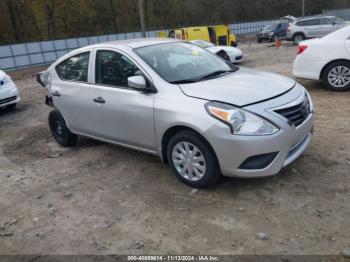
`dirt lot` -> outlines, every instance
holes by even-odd
[[[350,246],[350,106],[350,93],[335,93],[324,89],[322,83],[315,81],[302,81],[313,97],[316,113],[315,135],[310,147],[302,157],[276,176],[262,179],[222,179],[215,188],[197,191],[182,184],[158,158],[134,151],[82,138],[75,148],[63,149],[54,142],[48,130],[47,119],[50,108],[44,105],[44,91],[31,76],[35,69],[11,73],[22,93],[23,100],[15,111],[0,110],[0,254],[232,254],[339,254],[345,248]],[[284,46],[279,50],[264,45],[244,44],[242,48],[245,54],[245,65],[290,75],[296,48]],[[263,241],[256,238],[259,232],[267,233],[267,240]]]

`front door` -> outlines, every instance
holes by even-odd
[[[107,50],[95,50],[95,76],[94,99],[93,97],[91,112],[95,135],[101,138],[151,151],[156,151],[156,143],[154,127],[153,112],[154,94],[148,94],[129,88],[127,79],[131,76],[142,74],[142,73],[132,60],[125,55],[115,50]]]

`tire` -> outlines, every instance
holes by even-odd
[[[304,35],[302,33],[298,33],[294,35],[292,40],[294,45],[297,45],[302,41],[306,39]]]
[[[257,41],[257,43],[262,43],[262,39],[260,38],[258,38]]]
[[[212,186],[216,183],[221,174],[216,155],[206,141],[201,138],[195,133],[191,131],[181,131],[172,137],[169,142],[167,148],[167,159],[174,174],[184,183],[191,187],[198,188],[204,188]],[[190,161],[188,162],[179,156],[179,154],[186,155],[179,149],[179,145],[185,152],[186,144],[189,153],[191,154],[195,152]],[[183,176],[181,173],[181,169],[184,171]],[[197,161],[193,162],[194,158],[197,158]],[[191,169],[187,169],[189,164]],[[174,162],[178,159],[178,163]]]
[[[51,133],[54,138],[61,146],[65,147],[69,147],[75,145],[77,141],[77,135],[71,133],[69,129],[67,128],[66,123],[64,119],[61,114],[56,110],[54,110],[50,112],[49,117],[49,125]]]
[[[16,108],[17,104],[15,103],[13,104],[7,105],[6,108],[12,110]]]
[[[326,87],[331,90],[339,92],[349,91],[350,89],[350,62],[340,61],[336,62],[334,62],[330,64],[326,67],[324,72],[323,75],[323,79],[322,79]],[[338,71],[339,73],[339,78],[337,75]],[[341,81],[337,82],[336,81],[337,79]]]

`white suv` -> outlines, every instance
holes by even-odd
[[[333,32],[345,26],[346,25],[345,21],[337,17],[333,16],[326,16],[322,17],[318,17],[308,18],[298,20],[293,23],[291,23],[288,29],[287,36],[287,40],[292,41],[296,46],[300,42],[306,39],[321,37]]]

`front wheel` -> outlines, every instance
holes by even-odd
[[[335,62],[327,66],[323,75],[323,80],[326,86],[330,89],[334,91],[338,91],[341,92],[350,90],[350,64],[349,62],[345,62],[339,61],[340,62]]]
[[[49,117],[49,125],[52,135],[57,142],[61,145],[65,147],[69,147],[75,145],[77,140],[77,135],[71,133],[69,129],[67,128],[66,123],[63,117],[57,110],[54,110],[50,112]]]
[[[220,176],[219,166],[215,154],[208,144],[195,133],[190,131],[182,131],[174,136],[169,142],[167,149],[167,157],[170,165],[174,173],[181,181],[190,186],[196,188],[205,188],[214,185]]]

